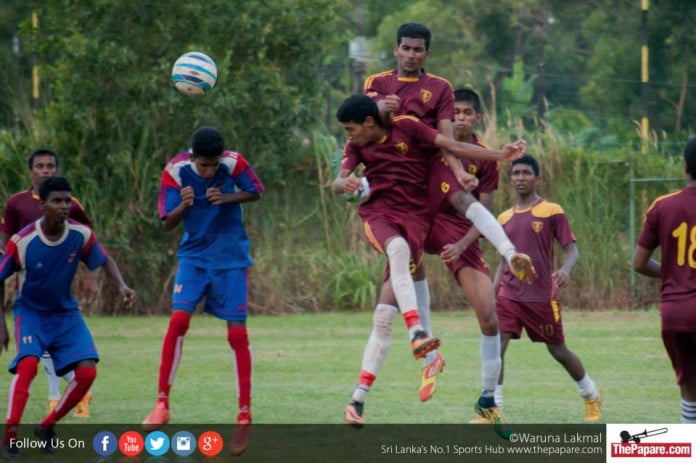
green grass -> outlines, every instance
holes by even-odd
[[[363,348],[371,326],[371,313],[337,313],[304,315],[251,317],[248,323],[254,359],[253,408],[255,422],[267,424],[339,423],[358,375]],[[679,423],[679,391],[659,336],[659,314],[653,310],[632,312],[605,311],[596,313],[565,311],[566,343],[582,360],[604,397],[604,423]],[[418,402],[420,364],[410,356],[405,327],[397,318],[391,350],[366,404],[366,417],[369,423],[465,423],[473,417],[471,408],[480,388],[478,329],[473,312],[434,313],[434,329],[444,342],[441,350],[447,359],[447,367],[440,380],[435,398],[425,404]],[[92,417],[86,421],[66,416],[67,423],[139,423],[149,411],[155,398],[161,341],[169,319],[162,317],[87,317],[101,356],[93,392]],[[184,354],[171,395],[172,423],[229,423],[236,415],[236,396],[231,351],[227,343],[223,321],[195,314],[184,345]],[[584,407],[572,380],[547,352],[543,345],[533,344],[526,338],[511,343],[506,361],[505,410],[510,421],[520,423],[581,423]],[[23,422],[37,422],[46,411],[46,378],[41,370],[35,380]],[[0,388],[0,401],[6,403],[7,387]],[[6,365],[15,352],[2,353]]]

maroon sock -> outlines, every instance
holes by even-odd
[[[10,384],[9,390],[10,402],[9,400],[10,408],[7,413],[6,428],[5,435],[3,441],[3,447],[10,443],[10,439],[17,439],[17,428],[20,422],[30,394],[29,391],[30,386],[37,373],[39,359],[36,357],[24,357],[17,363],[16,372]]]
[[[55,409],[39,423],[44,428],[52,428],[58,420],[64,416],[82,400],[89,390],[97,375],[96,367],[79,367],[75,369],[75,377],[67,386],[61,399]]]
[[[168,409],[169,405],[168,399],[170,391],[182,354],[184,337],[189,327],[191,316],[188,312],[180,310],[175,310],[171,316],[169,325],[163,341],[159,374],[158,389],[158,400],[164,401]]]
[[[238,402],[240,411],[245,408],[250,409],[251,395],[251,384],[252,362],[251,354],[246,327],[230,327],[228,330],[228,341],[235,355],[238,392],[239,393]]]

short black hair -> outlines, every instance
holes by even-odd
[[[42,201],[46,201],[50,193],[58,191],[62,192],[66,191],[68,192],[72,192],[71,186],[67,179],[62,177],[54,176],[50,176],[43,179],[40,184],[39,189],[39,196]]]
[[[397,46],[399,46],[403,37],[407,38],[424,39],[425,43],[425,49],[429,50],[431,38],[431,32],[425,25],[418,23],[404,23],[397,29],[396,40]]]
[[[481,113],[481,109],[480,98],[478,94],[472,90],[467,88],[460,88],[456,90],[455,89],[454,94],[455,102],[466,102],[470,103],[473,107],[476,113]]]
[[[40,148],[33,151],[27,159],[28,167],[30,171],[33,167],[34,159],[39,156],[53,156],[57,168],[58,164],[58,157],[55,151],[48,148]]]
[[[518,164],[522,164],[527,165],[531,167],[536,178],[540,175],[540,170],[538,162],[532,155],[525,153],[523,156],[511,162],[511,168]]]
[[[367,117],[372,116],[378,125],[382,125],[378,107],[376,102],[366,95],[358,94],[354,94],[347,98],[338,109],[336,113],[336,117],[339,122],[344,123],[352,122],[360,124],[364,123]]]
[[[684,159],[689,173],[692,179],[696,179],[696,137],[692,137],[686,145],[684,152]]]
[[[212,127],[201,127],[192,134],[191,141],[192,152],[193,156],[198,156],[210,158],[220,156],[224,150],[224,139],[220,131]]]

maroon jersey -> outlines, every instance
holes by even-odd
[[[471,222],[459,214],[447,199],[463,189],[447,164],[443,157],[439,156],[432,166],[429,177],[428,208],[431,214],[449,216],[448,221],[464,229],[464,233],[472,226]],[[495,161],[473,160],[466,158],[459,159],[465,170],[479,179],[479,184],[472,194],[478,199],[481,193],[491,193],[498,188],[499,162]],[[474,144],[488,149],[487,145],[475,138]]]
[[[460,160],[464,166],[464,170],[477,177],[479,181],[477,188],[471,192],[478,200],[481,193],[491,193],[498,189],[500,164],[498,161],[478,160],[474,160],[466,158],[461,158]],[[484,148],[490,148],[486,144],[481,141],[473,134],[475,144]]]
[[[386,95],[397,94],[400,98],[401,114],[405,114],[415,116],[428,126],[435,128],[440,120],[454,120],[454,98],[452,86],[446,79],[423,71],[420,77],[399,77],[396,69],[384,72],[369,76],[366,80],[364,86],[364,93],[377,101],[382,100]]]
[[[416,214],[427,219],[427,198],[429,155],[422,150],[422,145],[432,145],[438,132],[410,116],[400,116],[393,119],[393,126],[388,129],[384,138],[377,142],[361,147],[351,143],[346,144],[340,169],[354,170],[360,163],[365,165],[364,176],[368,179],[370,186],[370,194],[368,200],[359,206],[359,215],[378,213]]]
[[[563,209],[557,204],[551,203],[541,198],[532,206],[526,210],[518,211],[511,208],[499,215],[498,219],[510,240],[515,246],[518,251],[529,255],[538,275],[537,279],[531,284],[522,283],[506,266],[499,295],[512,301],[542,302],[557,298],[557,289],[552,281],[554,239],[564,248],[576,240]]]
[[[40,199],[38,194],[33,193],[32,188],[28,190],[12,195],[8,201],[5,207],[1,228],[3,233],[11,236],[18,232],[27,225],[39,219],[43,214],[39,206]],[[92,224],[85,212],[83,207],[77,199],[73,197],[69,217],[91,228]]]
[[[696,206],[696,188],[684,188],[676,192],[657,198],[648,209],[642,229],[637,242],[639,246],[652,251],[659,246],[661,254],[661,313],[663,330],[686,331],[696,331]]]
[[[428,193],[428,210],[432,217],[432,225],[424,246],[425,253],[438,255],[443,249],[444,245],[455,243],[464,236],[473,225],[471,221],[461,214],[451,205],[449,198],[463,189],[442,156],[438,156],[433,164],[430,171]],[[495,161],[477,161],[464,158],[460,160],[465,170],[479,178],[479,186],[472,193],[478,198],[480,192],[489,193],[497,189],[499,163]],[[447,265],[453,274],[463,267],[470,267],[488,275],[488,271],[479,242],[475,241],[465,251],[456,262]],[[476,145],[487,148],[485,144],[476,139]]]

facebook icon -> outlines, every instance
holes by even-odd
[[[113,454],[117,449],[118,441],[117,437],[112,432],[106,431],[101,431],[94,437],[93,442],[93,447],[97,454],[104,456],[109,456]]]

